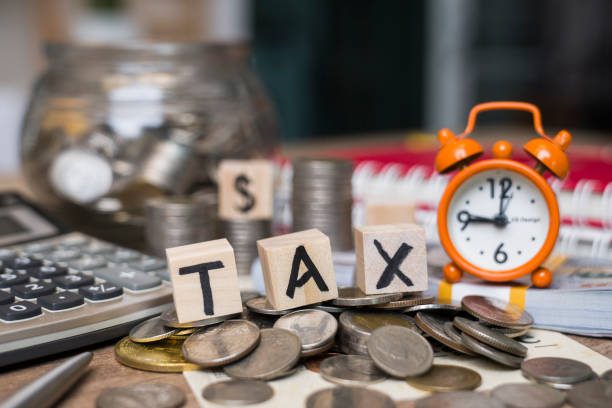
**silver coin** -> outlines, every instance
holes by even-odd
[[[544,385],[534,384],[514,383],[512,384],[505,384],[498,386],[491,391],[491,396],[502,403],[508,408],[560,408],[565,402],[565,394]]]
[[[255,324],[245,320],[228,320],[217,325],[199,330],[187,338],[183,344],[182,349],[183,354],[186,360],[202,367],[215,367],[225,365],[235,361],[243,357],[252,351],[258,345],[260,338],[260,330]]]
[[[612,369],[608,370],[602,374],[601,374],[600,378],[603,380],[612,380]]]
[[[185,395],[181,389],[171,384],[163,383],[142,383],[133,385],[121,387],[109,388],[102,391],[98,396],[96,400],[96,407],[101,408],[139,408],[143,407],[152,408],[174,408],[183,405],[185,401]]]
[[[412,306],[424,304],[432,304],[435,300],[435,296],[421,295],[404,295],[401,299],[393,301],[383,304],[370,306],[371,308],[379,310],[402,310]]]
[[[302,351],[306,351],[318,348],[333,341],[338,328],[337,320],[330,314],[321,310],[309,309],[303,309],[286,314],[279,318],[274,325],[274,327],[288,330],[293,332],[301,339]]]
[[[460,343],[455,339],[447,335],[444,329],[444,324],[452,320],[452,315],[446,314],[423,312],[418,312],[415,317],[416,325],[427,334],[437,341],[450,348],[463,354],[474,355],[475,353],[461,341]]]
[[[278,316],[288,314],[292,310],[278,310],[274,309],[272,305],[269,303],[265,297],[257,297],[248,300],[245,304],[249,310],[253,312],[268,315],[273,315]]]
[[[497,349],[522,357],[527,356],[527,348],[522,344],[500,333],[490,329],[480,323],[458,316],[454,318],[453,324],[460,330],[466,333],[479,341]]]
[[[306,408],[338,408],[342,407],[361,408],[395,408],[395,404],[390,397],[378,391],[365,388],[349,387],[342,386],[320,390],[308,396],[306,402]]]
[[[594,380],[581,383],[576,385],[568,392],[567,397],[572,406],[576,408],[609,408],[612,404],[612,381],[608,380]]]
[[[231,319],[240,315],[240,313],[214,317],[196,321],[183,323],[178,322],[178,318],[176,314],[176,310],[172,308],[163,313],[160,317],[166,326],[173,328],[183,329],[184,328],[193,328],[204,327],[212,325]]]
[[[343,312],[349,310],[346,308],[324,303],[322,303],[322,304],[314,306],[313,307],[313,308],[325,311],[326,312],[334,314],[338,314],[343,313]]]
[[[306,350],[302,349],[301,353],[301,357],[310,357],[325,353],[326,352],[332,349],[335,344],[335,342],[333,338],[329,343],[321,345],[319,347]]]
[[[502,334],[508,337],[513,338],[519,337],[525,335],[529,331],[530,327],[522,328],[518,329],[514,328],[508,328],[499,326],[491,325],[485,322],[479,322],[492,330]]]
[[[385,373],[378,369],[373,360],[369,357],[358,355],[336,355],[327,358],[320,363],[320,373],[323,378],[331,382],[342,385],[361,385],[370,384],[382,381],[387,377]]]
[[[462,311],[461,307],[456,305],[448,304],[438,304],[433,303],[429,304],[425,304],[408,307],[404,312],[407,313],[415,313],[420,311],[429,312],[438,312],[445,313],[443,312],[454,313],[458,313]]]
[[[474,295],[462,297],[462,308],[469,313],[479,319],[494,325],[513,328],[518,327],[524,327],[533,325],[534,321],[530,314],[519,307],[515,305],[498,299]]]
[[[338,288],[338,297],[332,301],[332,304],[340,306],[366,306],[387,303],[392,301],[401,299],[403,295],[402,293],[367,295],[362,292],[359,288],[355,287]]]
[[[598,379],[597,375],[593,372],[591,376],[585,380],[580,382],[568,384],[569,383],[560,383],[550,382],[539,380],[524,373],[523,372],[523,376],[528,380],[534,383],[541,384],[558,390],[565,391],[571,390],[575,386],[583,382],[590,381]]]
[[[274,390],[266,382],[253,380],[238,380],[232,379],[209,384],[203,389],[202,394],[204,399],[217,404],[232,406],[239,406],[257,404],[270,400],[274,394]]]
[[[177,329],[168,328],[163,320],[158,316],[140,323],[132,328],[129,333],[130,340],[140,343],[152,342],[164,339],[174,335],[177,331]]]
[[[300,356],[301,346],[300,340],[294,333],[283,329],[272,328],[260,330],[260,340],[259,344],[250,354],[238,361],[224,367],[224,372],[229,376],[236,379],[270,380],[276,378],[293,367],[297,362]]]
[[[433,363],[433,351],[431,346],[424,337],[410,329],[398,326],[385,326],[374,330],[367,341],[368,353],[378,368],[390,375],[395,377],[402,378],[421,375],[429,370]]]
[[[563,384],[572,384],[587,380],[593,375],[592,369],[586,364],[580,361],[566,358],[552,357],[542,357],[525,360],[521,365],[521,369],[524,375],[532,378],[538,382],[543,382]]]
[[[482,343],[463,332],[461,336],[463,344],[472,351],[488,358],[503,365],[514,368],[520,368],[523,359],[514,355],[501,351]]]
[[[353,311],[348,311],[341,314],[339,318],[340,327],[339,332],[339,344],[342,351],[348,354],[355,354],[368,355],[367,350],[367,340],[373,331],[379,327],[389,325],[393,325],[405,327],[409,329],[416,330],[414,319],[406,315],[397,313],[365,311],[361,312]]]
[[[504,408],[503,403],[483,394],[471,391],[453,391],[451,392],[437,393],[425,398],[420,399],[415,402],[415,408],[438,408],[440,407],[449,408]]]

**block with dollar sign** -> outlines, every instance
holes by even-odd
[[[219,217],[226,220],[249,219],[268,219],[272,217],[273,204],[274,168],[272,161],[262,159],[242,160],[222,160],[218,170],[219,192]]]

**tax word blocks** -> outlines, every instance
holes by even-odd
[[[179,323],[184,323],[219,316],[243,312],[236,266],[233,248],[226,239],[220,239],[165,249],[173,288],[174,302]]]
[[[336,298],[338,293],[329,237],[316,229],[309,230],[268,238],[257,241],[258,251],[262,266],[267,300],[276,310],[284,310]]]
[[[268,219],[272,217],[273,206],[274,176],[274,167],[271,161],[259,159],[252,160],[223,160],[218,168],[219,194],[219,217],[227,220],[246,219]]]
[[[354,231],[356,259],[356,277],[357,285],[365,294],[374,294],[400,292],[412,292],[426,290],[428,283],[425,233],[423,228],[414,224],[393,224],[389,225],[377,225],[357,227]]]

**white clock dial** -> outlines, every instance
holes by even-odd
[[[464,182],[456,191],[451,200],[447,214],[447,224],[450,238],[454,247],[468,262],[477,267],[493,271],[506,271],[522,266],[534,257],[544,245],[550,227],[550,218],[546,201],[542,193],[530,180],[518,173],[507,170],[488,170],[476,174]]]

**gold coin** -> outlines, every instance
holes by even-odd
[[[170,336],[168,337],[171,339],[180,340],[184,340],[189,336],[194,333],[197,329],[198,328],[190,328],[186,329],[177,329],[177,331]]]
[[[199,367],[186,361],[181,351],[183,340],[167,339],[152,343],[134,343],[126,336],[115,345],[115,355],[117,360],[124,365],[141,370],[159,372],[180,372],[184,371],[197,370]]]
[[[433,392],[443,392],[461,390],[472,390],[480,386],[482,380],[480,375],[475,371],[465,367],[450,365],[439,365],[435,364],[428,372],[420,376],[407,378],[406,381],[412,386],[421,390]]]

